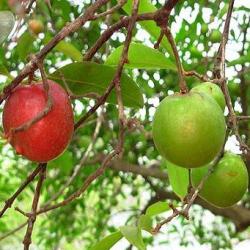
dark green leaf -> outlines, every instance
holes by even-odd
[[[48,77],[53,80],[54,80],[64,86],[62,74],[68,86],[72,92],[77,95],[81,95],[89,93],[97,93],[98,95],[102,95],[112,80],[116,71],[116,69],[112,67],[91,62],[84,62],[80,63],[73,63],[65,66],[59,69]],[[122,98],[125,106],[138,108],[143,106],[143,98],[139,88],[133,80],[124,73],[123,72],[121,79]],[[116,103],[116,98],[115,93],[113,90],[107,101],[111,103]]]

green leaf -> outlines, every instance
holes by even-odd
[[[164,163],[166,166],[167,167],[169,180],[173,190],[176,194],[182,200],[186,195],[188,191],[189,180],[188,169],[177,166],[171,162],[165,161]]]
[[[61,41],[54,49],[60,52],[61,52],[75,61],[79,62],[82,61],[82,55],[80,51],[73,45],[67,42],[63,41]]]
[[[175,65],[170,59],[166,58],[164,54],[155,49],[153,49],[142,44],[136,43],[131,43],[128,54],[128,64],[124,64],[126,68],[149,69],[169,69],[176,70],[176,66]],[[109,56],[106,61],[105,64],[113,66],[118,65],[121,55],[122,54],[123,46],[120,46],[114,50]],[[146,55],[148,56],[143,56]]]
[[[0,44],[6,39],[12,30],[14,26],[15,23],[15,19],[12,13],[13,12],[7,11],[0,11]]]
[[[143,241],[141,233],[141,231],[138,227],[132,226],[124,226],[120,228],[121,232],[123,235],[129,242],[140,250],[146,250],[146,248]]]
[[[31,53],[32,53],[33,49],[34,49],[32,45],[36,38],[28,32],[24,32],[22,36],[19,39],[17,47],[16,47],[18,55],[21,60],[25,60],[27,56]]]
[[[151,232],[152,228],[152,220],[150,216],[148,215],[143,214],[139,217],[138,222],[138,227],[149,232]]]
[[[93,250],[108,250],[118,242],[123,236],[121,232],[120,231],[116,231],[118,232],[115,232],[109,235],[104,238],[94,246],[90,249]]]
[[[170,209],[168,203],[166,202],[160,201],[158,202],[157,202],[148,207],[146,211],[146,215],[151,217],[165,212],[169,210]]]
[[[56,81],[64,87],[64,83],[62,79],[62,74],[66,82],[72,93],[76,95],[81,95],[89,93],[95,93],[101,96],[105,91],[114,77],[116,70],[115,68],[105,65],[95,63],[91,62],[79,62],[67,65],[59,69],[51,75],[49,75],[49,78]],[[135,82],[123,72],[121,79],[121,85],[122,95],[123,101],[125,106],[132,107],[141,108],[143,105],[143,98],[139,88]],[[116,103],[116,97],[114,89],[110,95],[107,101],[111,103]]]
[[[140,24],[147,32],[157,40],[158,39],[161,32],[160,28],[156,25],[154,21],[141,21]],[[158,9],[152,4],[151,5],[151,1],[147,0],[141,0],[139,5],[139,9],[138,13],[140,14],[148,12],[154,12]],[[161,45],[167,50],[169,54],[173,56],[173,53],[170,45],[166,38],[164,37],[162,40]],[[126,4],[123,6],[123,10],[129,15],[131,15],[132,7],[132,0],[128,0]]]
[[[12,78],[12,77],[9,72],[7,68],[2,64],[1,63],[0,61],[0,75],[3,75],[9,77],[11,80]]]
[[[66,150],[64,153],[57,158],[52,161],[51,160],[48,164],[48,168],[54,168],[61,169],[59,170],[66,174],[67,174],[71,171],[73,164],[73,157],[71,152]]]

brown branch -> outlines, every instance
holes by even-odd
[[[246,121],[250,120],[250,116],[237,116],[237,120],[240,121]]]
[[[232,13],[234,4],[234,0],[231,0],[229,6],[227,14],[223,32],[222,39],[218,50],[217,55],[216,61],[213,73],[214,73],[214,77],[218,79],[225,79],[225,50],[228,39],[229,30]]]
[[[185,76],[190,77],[195,77],[204,82],[213,82],[213,80],[208,77],[208,76],[200,74],[198,72],[191,70],[193,71],[185,71],[184,74]]]
[[[175,58],[177,66],[179,79],[179,85],[181,93],[187,93],[188,91],[188,90],[184,76],[184,72],[179,55],[178,56],[178,51],[176,47],[174,39],[170,30],[168,27],[162,27],[163,30],[165,35],[167,38],[172,48]]]
[[[32,206],[32,210],[29,216],[27,229],[23,240],[24,250],[29,250],[29,247],[32,241],[31,240],[34,224],[36,220],[36,213],[40,196],[42,185],[46,177],[46,169],[47,163],[43,163],[41,168],[38,182],[36,188],[33,200]]]
[[[8,237],[14,234],[23,228],[27,225],[27,220],[26,222],[20,225],[12,230],[1,236],[0,237],[0,241],[3,240]]]
[[[225,50],[228,38],[229,29],[230,25],[230,22],[232,14],[234,2],[234,0],[231,0],[230,2],[228,11],[224,27],[222,40],[217,54],[217,60],[215,64],[214,70],[213,72],[215,77],[219,79],[221,83],[221,88],[224,94],[226,102],[229,112],[229,120],[228,118],[229,124],[227,125],[231,128],[235,135],[240,145],[241,150],[246,151],[250,151],[249,147],[247,146],[240,136],[237,122],[237,118],[235,113],[233,107],[225,77]]]
[[[1,218],[7,209],[10,208],[15,200],[19,195],[25,188],[29,183],[33,181],[42,168],[42,164],[39,164],[35,170],[31,173],[21,185],[18,189],[9,199],[5,201],[5,205],[1,211],[0,212],[0,218]]]
[[[126,4],[127,0],[121,0],[117,2],[119,3],[108,10],[102,13],[98,14],[96,14],[93,18],[93,20],[103,17],[104,17],[111,14],[116,11],[120,9],[122,6]]]

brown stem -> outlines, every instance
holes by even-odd
[[[169,28],[168,27],[164,27],[162,28],[164,32],[164,33],[168,40],[172,48],[175,58],[177,66],[179,78],[179,85],[181,93],[185,94],[186,92],[187,94],[188,90],[184,76],[184,72],[179,55],[178,54],[178,50],[177,50],[175,42],[171,32]]]
[[[24,250],[29,250],[29,247],[32,241],[31,240],[34,224],[36,220],[36,213],[40,196],[42,185],[46,177],[46,168],[47,164],[45,163],[40,165],[42,165],[42,167],[40,171],[39,179],[37,184],[33,200],[32,207],[32,211],[30,215],[29,216],[27,228],[26,233],[23,240]]]

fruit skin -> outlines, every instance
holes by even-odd
[[[44,29],[44,25],[43,24],[40,20],[36,19],[33,19],[29,21],[28,25],[31,32],[37,35],[42,32],[43,32]]]
[[[52,81],[48,81],[49,83],[50,90],[49,90],[53,100],[53,105],[51,110],[48,114],[25,131],[15,133],[9,138],[11,144],[15,149],[17,153],[22,155],[31,161],[40,162],[47,162],[59,156],[65,149],[71,139],[74,130],[73,111],[67,94],[61,86]],[[9,136],[10,129],[20,126],[37,116],[37,114],[43,111],[46,106],[46,98],[42,83],[38,82],[30,85],[22,86],[17,87],[9,97],[6,102],[3,111],[3,122],[4,132],[6,136]]]
[[[166,97],[160,104],[157,109],[153,121],[153,139],[156,146],[161,155],[171,162],[177,165],[188,168],[199,167],[209,163],[219,152],[224,142],[226,127],[224,116],[222,111],[217,103],[209,96],[203,93],[195,92],[191,92],[185,95],[177,94]]]
[[[214,43],[219,43],[221,41],[222,35],[220,31],[213,29],[215,30],[212,30],[210,37],[211,42]]]
[[[224,111],[226,105],[225,98],[222,91],[219,86],[210,82],[205,82],[203,83],[198,85],[191,89],[191,92],[195,92],[194,91],[205,93],[209,95],[213,98],[214,98],[216,102],[220,105],[221,109]]]
[[[218,207],[228,207],[233,205],[239,201],[242,197],[246,191],[248,186],[248,174],[247,169],[244,162],[240,156],[230,153],[226,153],[216,166],[214,167],[214,171],[208,178],[205,182],[199,194],[199,196],[208,202]],[[203,177],[208,171],[209,167],[203,167],[196,169],[192,169],[191,174],[191,179],[194,186],[198,185]]]

